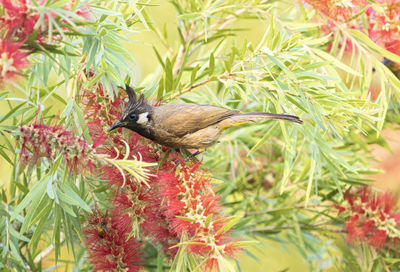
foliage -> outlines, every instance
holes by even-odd
[[[313,271],[331,268],[348,271],[399,271],[398,243],[400,236],[400,218],[395,199],[390,193],[378,192],[372,185],[370,175],[380,171],[369,166],[373,159],[370,146],[376,144],[389,148],[381,134],[382,128],[398,124],[400,81],[396,76],[400,59],[400,9],[398,1],[268,1],[264,0],[218,1],[173,1],[166,3],[143,1],[26,1],[1,0],[0,55],[0,104],[8,109],[0,118],[0,154],[4,162],[10,165],[10,184],[1,191],[0,216],[0,269],[14,271],[27,270],[42,271],[42,260],[53,251],[57,265],[64,263],[71,267],[60,253],[64,246],[74,255],[73,269],[77,271],[100,270],[135,271],[145,268],[150,271],[235,271],[241,268],[234,260],[240,251],[248,252],[256,241],[266,238],[279,241],[283,247],[289,242],[295,245]],[[295,114],[305,122],[301,125],[277,121],[245,125],[233,128],[197,162],[182,162],[182,156],[124,129],[108,134],[108,128],[119,119],[125,103],[125,95],[119,87],[133,83],[154,104],[184,102],[215,105],[250,112],[260,111]],[[131,53],[124,45],[144,30],[158,37],[153,49],[160,67],[140,81],[134,71],[135,44]],[[159,5],[172,5],[176,12],[175,28],[158,26],[152,12]],[[257,43],[246,40],[249,30],[242,26],[264,25],[264,31],[257,34]],[[347,238],[347,244],[339,242],[342,236]],[[372,82],[377,76],[379,88]],[[68,95],[59,95],[66,88]]]

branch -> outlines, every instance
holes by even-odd
[[[189,92],[193,89],[206,84],[215,79],[211,78],[208,78],[208,79],[195,83],[186,88],[170,97],[165,100],[169,100],[174,99],[185,93]],[[223,74],[216,77],[216,79],[220,80],[224,78],[229,78],[236,75],[236,73],[229,73],[227,72]]]
[[[332,205],[326,204],[314,204],[312,205],[297,205],[293,207],[289,207],[289,208],[298,209],[308,209],[325,208],[332,208]],[[257,215],[267,214],[275,210],[260,210],[262,211],[258,211],[250,212],[245,214],[244,217],[247,217]]]
[[[186,50],[184,45],[180,45],[180,46],[175,63],[174,67],[173,68],[173,77],[176,77],[178,74],[181,68],[183,61]]]
[[[347,231],[344,229],[329,229],[325,227],[320,228],[320,227],[317,226],[326,226],[327,224],[327,222],[316,225],[300,225],[300,228],[306,230],[310,230],[321,231],[339,233],[344,233]],[[255,232],[274,231],[278,231],[292,229],[296,228],[294,226],[284,225],[285,226],[275,227],[270,227],[272,226],[266,227],[262,227],[258,228],[248,229],[247,232]]]

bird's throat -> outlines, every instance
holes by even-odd
[[[155,141],[155,135],[153,130],[149,128],[137,127],[133,128],[135,129],[130,129],[136,132],[140,135],[144,137],[153,141]]]

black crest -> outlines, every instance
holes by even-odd
[[[129,100],[123,113],[121,119],[125,119],[128,114],[137,110],[138,111],[142,111],[142,107],[144,112],[145,111],[149,105],[144,101],[144,96],[145,95],[141,94],[138,100],[137,97],[136,93],[133,88],[128,85],[127,84],[124,90],[128,95]]]

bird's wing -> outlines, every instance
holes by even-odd
[[[238,111],[230,110],[228,109],[210,105],[204,105],[181,103],[183,104],[177,104],[165,105],[160,107],[156,107],[154,113],[155,114],[154,118],[155,122],[165,130],[174,135],[180,137],[186,134],[194,132],[214,124],[239,113]]]

